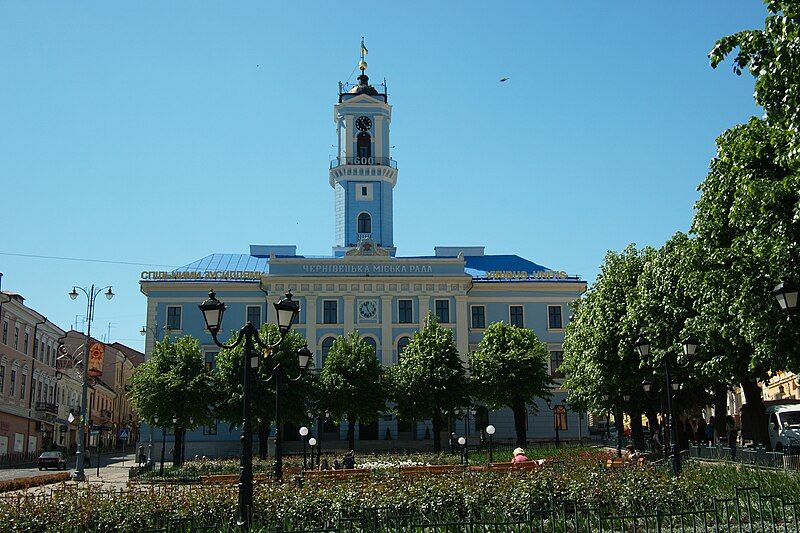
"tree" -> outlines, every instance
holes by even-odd
[[[527,406],[531,406],[535,411],[537,407],[533,400],[537,397],[547,398],[551,396],[550,386],[554,384],[548,373],[547,368],[549,355],[546,344],[540,341],[533,331],[508,325],[502,322],[495,322],[488,327],[476,351],[470,356],[471,381],[473,394],[493,410],[508,407],[513,411],[518,445],[523,446],[527,442],[526,425]]]
[[[319,376],[319,392],[321,405],[325,407],[334,419],[341,421],[346,416],[348,424],[348,445],[351,450],[355,448],[355,425],[357,420],[363,423],[374,422],[386,406],[386,399],[382,382],[382,368],[374,350],[355,330],[350,335],[337,337],[334,342],[326,358]]]
[[[622,411],[630,412],[633,437],[640,442],[642,438],[641,415],[645,405],[641,383],[645,375],[640,368],[639,359],[634,350],[634,342],[639,333],[637,325],[627,319],[628,309],[635,297],[636,286],[646,258],[652,254],[654,250],[647,248],[640,252],[632,243],[621,253],[609,252],[606,256],[599,275],[589,291],[573,304],[573,319],[568,324],[563,345],[564,351],[564,362],[561,367],[567,376],[564,385],[570,392],[570,399],[597,412],[604,412],[614,408],[617,431],[622,431]],[[627,403],[622,398],[627,395],[631,397]]]
[[[391,367],[387,371],[391,390],[390,399],[395,402],[398,417],[409,422],[426,419],[431,419],[433,423],[434,452],[441,452],[441,433],[444,423],[444,412],[454,412],[456,408],[466,404],[468,398],[465,371],[455,343],[452,331],[441,326],[435,316],[429,313],[421,331],[415,332],[413,338],[403,352],[403,356],[398,364]]]
[[[185,430],[190,426],[192,418],[195,424],[200,424],[209,420],[213,394],[210,374],[206,368],[198,341],[190,336],[184,336],[173,342],[168,338],[156,343],[153,354],[147,361],[136,368],[132,377],[132,402],[141,418],[151,423],[155,417],[159,418],[160,424],[167,426],[172,423],[173,417],[177,417],[178,423],[174,426],[175,438],[174,463],[179,466],[182,462],[182,447]]]
[[[747,30],[719,39],[709,54],[711,65],[714,69],[736,50],[736,56],[733,61],[733,70],[739,76],[746,68],[756,79],[754,97],[765,110],[768,122],[787,132],[789,143],[785,155],[796,161],[800,155],[800,46],[800,2],[796,0],[765,0],[769,12],[763,30]]]
[[[730,129],[717,139],[717,155],[711,162],[709,174],[699,188],[701,192],[692,226],[700,250],[697,271],[691,283],[695,291],[699,315],[693,327],[705,330],[708,337],[728,347],[724,359],[713,361],[717,371],[732,375],[741,384],[748,407],[743,410],[743,432],[768,446],[766,419],[759,381],[779,370],[800,371],[800,331],[788,324],[771,294],[771,288],[782,280],[800,280],[800,163],[780,156],[787,153],[788,133],[766,121],[754,118],[747,123]]]
[[[297,351],[306,343],[304,337],[291,329],[286,335],[279,347],[267,358],[259,357],[259,368],[252,376],[253,424],[257,429],[260,457],[266,459],[270,424],[275,421],[275,391],[274,382],[268,379],[279,361],[289,376],[294,377],[300,373]],[[216,369],[214,373],[214,381],[217,392],[217,416],[233,425],[241,426],[243,419],[243,383],[244,343],[233,349],[222,349],[216,357]],[[314,372],[305,371],[300,382],[282,387],[282,418],[286,421],[305,421],[309,401],[313,395]],[[274,324],[263,324],[258,333],[264,343],[275,343],[279,337],[278,327]]]

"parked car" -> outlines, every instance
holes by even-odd
[[[53,467],[62,470],[66,470],[66,459],[63,453],[59,451],[45,451],[38,457],[38,464],[39,470],[46,469]]]

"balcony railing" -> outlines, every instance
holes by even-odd
[[[383,157],[379,158],[375,157],[337,157],[330,161],[330,168],[346,165],[367,165],[388,166],[397,170],[397,162],[390,158]]]
[[[35,405],[35,410],[53,414],[56,415],[58,414],[58,408],[56,404],[48,402],[39,402],[37,401]]]

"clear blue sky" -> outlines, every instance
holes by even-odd
[[[0,0],[0,253],[59,256],[178,266],[213,252],[246,253],[250,244],[298,244],[300,254],[328,254],[333,243],[333,194],[326,175],[335,140],[332,112],[339,80],[346,81],[357,63],[360,37],[365,35],[372,80],[386,78],[394,111],[392,140],[400,171],[395,194],[395,241],[400,255],[430,254],[434,245],[485,245],[487,253],[516,253],[544,265],[593,280],[606,251],[633,243],[658,246],[677,230],[688,230],[697,193],[720,132],[760,112],[752,100],[753,81],[748,75],[737,79],[728,65],[712,71],[706,56],[716,38],[742,29],[763,27],[766,10],[759,0],[594,1],[444,2],[11,2]],[[145,319],[145,299],[138,289],[139,271],[152,267],[0,256],[3,289],[22,293],[29,304],[66,329],[85,311],[85,303],[66,298],[73,284],[113,284],[117,298],[99,301],[93,328],[101,338],[111,322],[111,338],[142,349],[138,331]]]

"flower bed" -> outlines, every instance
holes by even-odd
[[[70,472],[62,472],[60,473],[49,474],[30,477],[11,479],[13,480],[0,481],[0,493],[10,491],[23,489],[70,480]]]
[[[607,514],[653,513],[657,506],[663,513],[713,506],[713,498],[734,496],[734,487],[757,486],[765,493],[780,493],[789,501],[800,501],[800,476],[789,472],[756,470],[734,466],[712,466],[688,463],[681,478],[673,480],[667,469],[633,468],[606,470],[598,460],[606,455],[596,451],[576,451],[567,459],[563,454],[549,467],[531,472],[507,473],[476,472],[407,478],[389,474],[394,468],[394,463],[363,482],[343,483],[306,483],[302,488],[293,483],[258,483],[254,492],[254,524],[273,529],[279,524],[292,529],[328,526],[339,523],[349,516],[362,517],[378,511],[384,515],[409,515],[425,521],[516,519],[538,509],[549,509],[554,502],[572,502],[579,507],[590,507]],[[11,524],[10,531],[135,531],[163,526],[170,517],[183,517],[196,526],[213,526],[223,531],[235,522],[237,495],[236,486],[167,485],[146,490],[107,492],[98,489],[57,491],[49,498],[0,499],[0,524]]]

